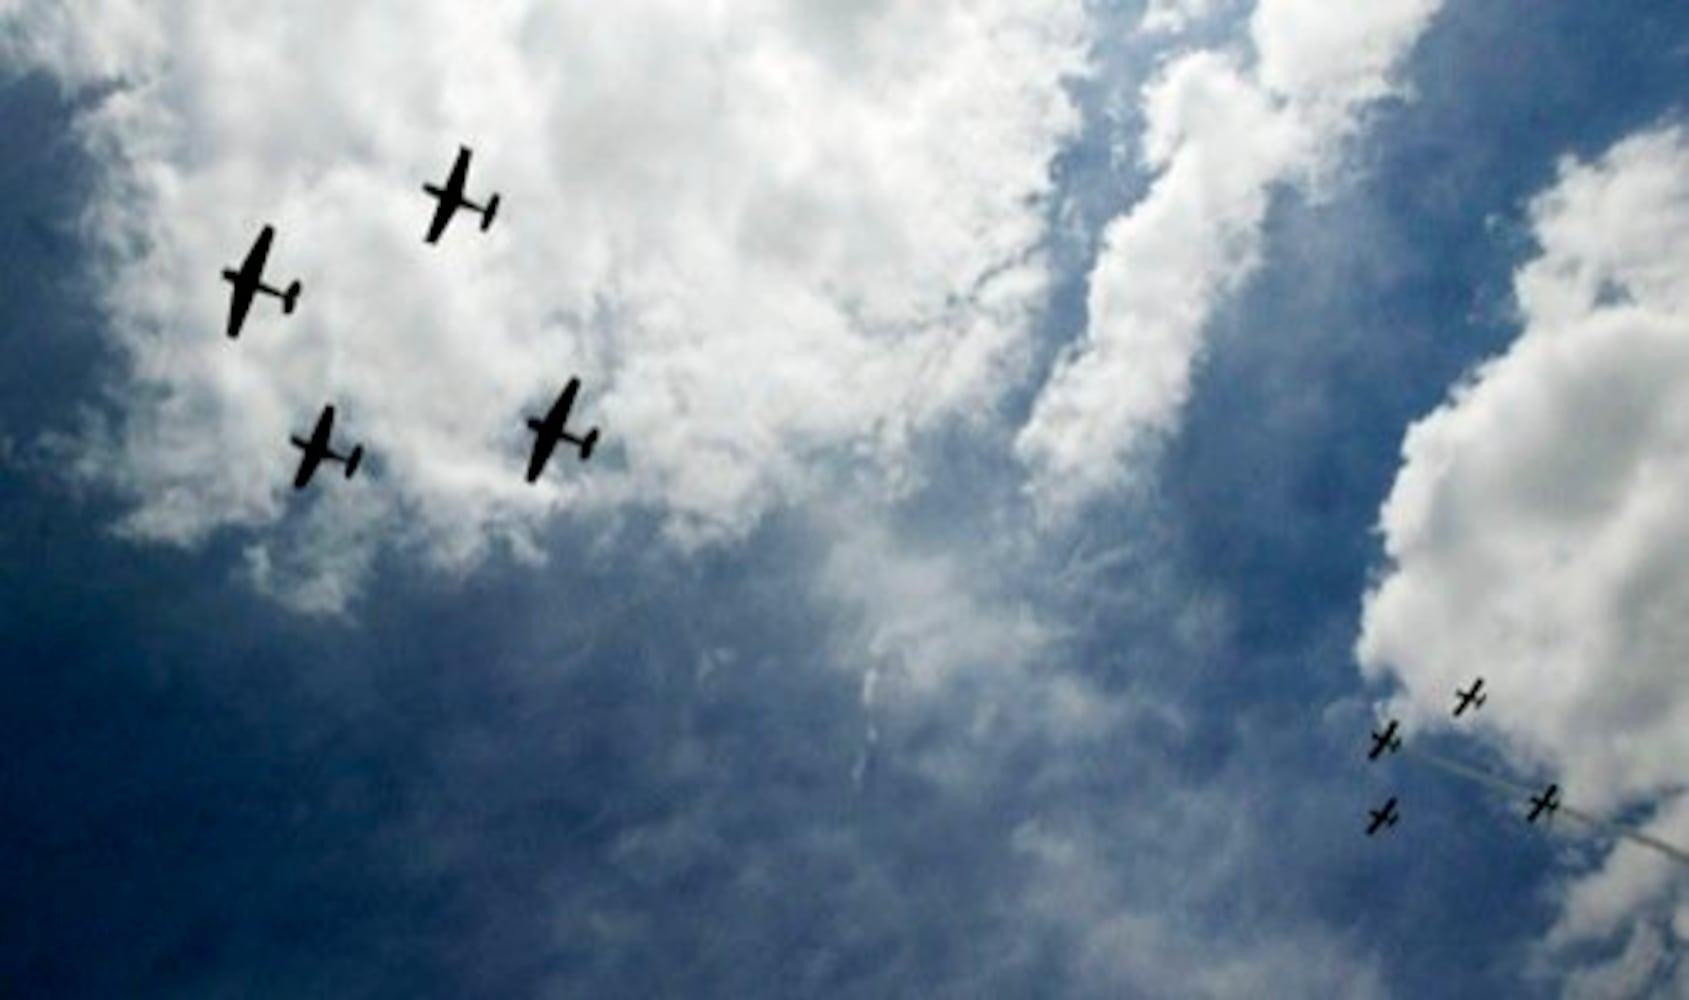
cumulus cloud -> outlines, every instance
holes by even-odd
[[[1078,0],[857,4],[770,0],[720,7],[654,0],[583,11],[537,2],[224,5],[93,0],[75,5],[26,1],[8,18],[6,54],[78,85],[117,84],[78,124],[103,173],[87,221],[101,253],[105,311],[129,372],[112,390],[114,420],[87,433],[81,468],[133,501],[125,528],[138,537],[190,544],[226,527],[252,531],[251,565],[265,583],[324,606],[353,591],[371,545],[399,545],[445,567],[471,565],[494,543],[526,551],[545,517],[641,507],[659,511],[682,542],[738,535],[769,509],[812,492],[830,456],[903,475],[906,444],[923,430],[990,404],[1015,377],[1047,278],[1040,253],[1051,159],[1077,126],[1064,83],[1083,68],[1086,16]],[[589,472],[563,463],[536,489],[522,483],[523,417],[544,405],[572,373],[585,379],[577,419],[604,427],[603,445]],[[326,485],[351,499],[320,504],[291,495],[288,439],[331,400],[340,408],[339,432],[368,445],[371,475]],[[238,344],[220,335],[226,288],[216,279],[267,221],[279,228],[270,268],[305,285],[299,312],[283,320],[261,301]],[[419,186],[443,175],[460,141],[476,148],[470,192],[501,191],[504,209],[488,235],[456,227],[437,248],[420,242],[430,207]]]
[[[1403,446],[1403,464],[1381,516],[1389,573],[1367,598],[1357,655],[1367,678],[1401,685],[1390,709],[1421,729],[1445,725],[1452,688],[1481,673],[1493,693],[1474,730],[1495,741],[1519,769],[1552,775],[1564,785],[1567,801],[1595,813],[1655,806],[1648,833],[1675,844],[1689,842],[1682,763],[1689,758],[1689,691],[1682,683],[1682,661],[1689,644],[1689,518],[1681,501],[1689,484],[1689,273],[1689,133],[1670,127],[1637,134],[1592,162],[1565,161],[1555,186],[1534,201],[1529,212],[1541,250],[1515,277],[1523,332],[1504,354],[1480,366],[1440,408],[1411,427]],[[1557,947],[1604,937],[1643,912],[1681,898],[1683,872],[1648,852],[1622,846],[1570,893],[1550,942]],[[1625,962],[1630,966],[1658,950],[1636,938]]]
[[[1067,511],[1127,481],[1131,460],[1175,427],[1188,394],[1205,326],[1223,300],[1249,276],[1260,250],[1261,228],[1273,190],[1290,183],[1314,183],[1331,171],[1343,140],[1358,127],[1363,109],[1392,91],[1391,74],[1441,5],[1435,0],[1406,0],[1337,6],[1312,0],[1265,0],[1254,8],[1248,32],[1253,58],[1235,50],[1201,50],[1175,58],[1145,91],[1144,165],[1157,176],[1146,197],[1108,227],[1090,278],[1087,330],[1083,339],[1063,356],[1017,441],[1017,451],[1032,472],[1031,490],[1046,511]],[[1172,30],[1209,11],[1206,3],[1154,4],[1144,30]]]

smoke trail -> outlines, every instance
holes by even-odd
[[[1445,772],[1474,782],[1509,799],[1534,796],[1536,790],[1498,776],[1493,775],[1429,751],[1403,745],[1402,751]],[[1689,852],[1644,832],[1605,821],[1593,815],[1577,809],[1563,801],[1557,806],[1557,811],[1611,837],[1628,840],[1655,850],[1681,864],[1689,867]]]

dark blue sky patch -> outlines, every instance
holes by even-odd
[[[328,964],[355,959],[358,941],[407,932],[400,900],[408,888],[394,877],[379,831],[403,811],[393,777],[404,770],[377,733],[356,728],[300,676],[335,659],[331,642],[302,639],[289,622],[239,588],[224,587],[210,561],[128,548],[84,526],[69,526],[47,539],[9,543],[1,589],[12,598],[0,614],[0,642],[8,652],[0,687],[0,713],[15,751],[0,783],[9,839],[17,851],[8,867],[8,931],[0,951],[0,978],[23,996],[56,984],[68,995],[170,995],[237,967],[283,991],[309,988]],[[57,496],[21,498],[11,493],[6,511],[28,513],[35,502],[68,509]],[[321,954],[317,968],[298,968],[297,955]]]
[[[7,152],[0,165],[0,291],[0,348],[11,362],[0,367],[0,430],[24,454],[43,430],[69,428],[89,373],[97,362],[110,359],[84,266],[86,258],[77,219],[93,180],[93,168],[67,129],[69,117],[80,104],[41,76],[0,80],[0,126],[7,138]]]

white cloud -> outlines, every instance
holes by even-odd
[[[1689,690],[1681,681],[1689,636],[1689,516],[1682,502],[1689,485],[1689,271],[1689,133],[1667,128],[1631,137],[1592,163],[1565,162],[1556,185],[1530,207],[1541,253],[1516,276],[1523,332],[1505,354],[1481,366],[1443,406],[1410,428],[1403,447],[1404,463],[1381,517],[1391,572],[1367,599],[1357,657],[1370,680],[1398,680],[1402,689],[1391,709],[1419,728],[1444,726],[1453,687],[1481,673],[1493,693],[1473,730],[1495,740],[1520,769],[1539,769],[1564,784],[1566,801],[1599,814],[1644,802],[1662,806],[1649,832],[1674,844],[1689,842],[1682,761],[1689,759]],[[1557,947],[1604,936],[1645,908],[1682,896],[1683,872],[1626,846],[1608,855],[1603,869],[1572,889],[1550,942]]]
[[[1682,996],[1681,990],[1667,992],[1659,988],[1661,970],[1670,968],[1671,952],[1660,929],[1649,925],[1641,925],[1634,929],[1621,953],[1608,962],[1575,971],[1564,979],[1560,995],[1568,1000],[1608,1000],[1621,997]]]
[[[1595,940],[1602,940],[1629,927],[1635,932],[1637,917],[1652,914],[1663,923],[1669,920],[1671,904],[1683,901],[1683,874],[1678,863],[1661,854],[1630,843],[1611,853],[1599,870],[1570,885],[1561,901],[1561,914],[1544,941],[1550,952],[1570,948]],[[1683,829],[1689,818],[1689,801],[1679,797],[1646,831],[1658,836],[1666,831]]]
[[[272,2],[234,7],[202,0],[152,4],[26,2],[4,38],[7,51],[81,85],[115,77],[125,84],[79,123],[104,172],[89,223],[109,254],[105,307],[134,375],[114,391],[122,426],[90,436],[83,469],[132,497],[131,533],[190,544],[223,527],[254,529],[254,567],[297,564],[285,580],[319,597],[357,589],[339,576],[369,561],[331,544],[412,546],[440,565],[465,566],[501,537],[523,544],[545,516],[646,505],[664,512],[682,540],[730,536],[815,487],[817,458],[837,453],[900,472],[910,436],[990,402],[1012,381],[1046,283],[1039,254],[1050,160],[1077,126],[1063,80],[1082,70],[1086,18],[1079,0],[842,4],[781,0],[712,5],[651,0],[588,10],[517,0],[492,4]],[[307,506],[289,545],[337,551],[326,564],[275,551],[270,529],[302,503],[288,488],[292,454],[285,441],[332,399],[343,413],[337,430],[367,444],[376,476],[323,486],[354,496],[360,532],[332,524],[346,504]],[[587,470],[563,461],[537,490],[522,483],[523,413],[537,411],[574,372],[586,379],[577,419],[605,427],[601,454]],[[284,321],[261,301],[238,344],[221,337],[225,290],[215,275],[242,254],[263,222],[279,227],[271,269],[305,284],[299,312]],[[459,141],[475,147],[471,192],[502,191],[501,219],[485,237],[465,224],[433,248],[420,239],[431,205],[418,186],[443,174]]]
[[[1264,995],[1371,997],[1387,996],[1377,963],[1351,954],[1329,930],[1280,919],[1253,924],[1219,900],[1228,899],[1241,912],[1258,901],[1239,901],[1235,885],[1247,877],[1255,886],[1266,880],[1245,870],[1243,836],[1233,825],[1236,807],[1219,796],[1185,797],[1158,804],[1157,816],[1137,822],[1130,816],[1114,817],[1129,829],[1111,829],[1106,839],[1141,838],[1134,846],[1144,858],[1129,885],[1094,832],[1035,820],[1014,830],[1013,845],[1036,873],[1025,904],[1032,912],[1070,931],[1078,939],[1076,977],[1085,996],[1177,996],[1221,1000]],[[1210,919],[1210,909],[1220,909],[1225,919]]]
[[[946,550],[926,551],[914,540],[898,538],[876,513],[857,509],[830,515],[821,534],[833,543],[818,580],[818,596],[845,611],[858,623],[845,642],[846,658],[895,674],[899,685],[924,698],[944,689],[961,670],[977,676],[1021,671],[1058,638],[1058,632],[1004,588],[989,588],[986,581],[1018,577],[1018,571],[983,548],[970,553]]]
[[[1214,16],[1219,0],[1150,0],[1143,14],[1139,27],[1144,33],[1158,33],[1175,34],[1188,30],[1191,26]]]
[[[1380,963],[1346,935],[1307,912],[1282,864],[1283,843],[1261,832],[1260,775],[1236,770],[1195,778],[1169,759],[1197,741],[1189,707],[1159,691],[1153,682],[1108,677],[1092,640],[1106,634],[1108,650],[1135,661],[1147,639],[1130,628],[1075,625],[1088,599],[1114,606],[1164,602],[1183,611],[1162,617],[1171,636],[1156,631],[1157,657],[1186,665],[1216,652],[1215,621],[1225,613],[1199,595],[1173,595],[1167,580],[1119,573],[1121,552],[1065,559],[1019,517],[1007,520],[989,503],[947,514],[976,521],[892,528],[883,511],[840,506],[822,521],[817,534],[829,546],[814,598],[841,612],[828,657],[842,669],[861,672],[866,730],[852,776],[860,789],[877,766],[925,782],[932,801],[991,802],[1001,795],[1006,826],[981,831],[987,843],[1008,836],[1001,935],[986,952],[1011,966],[1028,955],[1048,954],[1064,971],[1058,992],[1081,996],[1179,996],[1237,998],[1260,996],[1264,983],[1286,996],[1384,997]]]
[[[1318,123],[1322,130],[1347,128],[1361,105],[1388,96],[1394,87],[1389,77],[1394,67],[1412,47],[1442,5],[1440,0],[1386,0],[1346,6],[1339,15],[1326,0],[1262,0],[1251,19],[1251,32],[1258,57],[1257,74],[1266,91],[1296,107],[1302,114],[1326,111],[1332,116]]]
[[[1391,92],[1391,73],[1441,5],[1434,0],[1335,5],[1314,0],[1263,0],[1248,24],[1255,62],[1225,51],[1200,51],[1175,59],[1146,90],[1145,161],[1158,177],[1144,199],[1108,227],[1091,279],[1085,339],[1062,358],[1016,445],[1033,472],[1032,492],[1048,512],[1066,512],[1127,480],[1131,460],[1175,426],[1186,399],[1205,326],[1222,300],[1250,274],[1259,252],[1260,231],[1272,191],[1283,184],[1316,182],[1327,173],[1365,106]],[[1156,8],[1147,29],[1205,10],[1202,6]]]

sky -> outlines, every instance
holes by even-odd
[[[1381,0],[752,0],[630,3],[0,0],[0,443],[0,821],[0,994],[75,997],[1675,997],[1689,994],[1689,878],[1678,858],[1615,831],[1689,847],[1689,516],[1674,500],[1689,484],[1689,7],[1664,0]],[[266,223],[277,228],[266,277],[304,285],[294,314],[258,301],[238,341],[223,336],[231,268]],[[571,425],[602,429],[590,462],[560,451],[530,486],[526,427],[571,376],[583,381]],[[327,402],[366,463],[294,491],[292,447]],[[474,148],[469,194],[501,194],[494,226],[463,218],[426,246],[430,198],[460,145]],[[1553,782],[1573,815],[1527,825],[1525,792]],[[1369,731],[1395,718],[1410,751],[1367,762]],[[1485,706],[1453,718],[1454,689],[1484,677]],[[1369,839],[1366,814],[1393,796],[1402,819]]]

